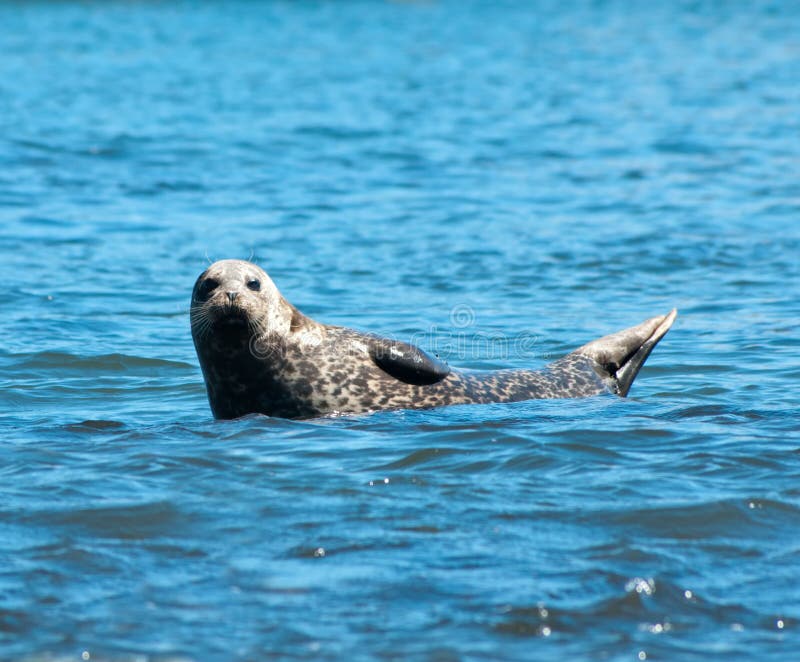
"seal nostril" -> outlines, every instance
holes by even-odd
[[[237,296],[237,292],[233,291],[227,291],[227,296],[229,300],[229,302],[233,303]]]

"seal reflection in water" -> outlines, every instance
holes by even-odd
[[[575,398],[610,392],[625,396],[649,353],[672,325],[677,311],[594,341],[539,370],[457,371],[415,346],[342,327],[321,324],[303,315],[283,297],[267,274],[255,264],[239,260],[222,260],[211,265],[197,280],[191,298],[191,324],[193,337],[214,417],[227,419],[253,413],[289,418],[304,418],[336,413],[353,413],[396,408],[427,408],[457,404],[519,401],[540,398]]]

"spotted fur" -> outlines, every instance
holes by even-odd
[[[624,395],[650,351],[671,326],[675,312],[588,344],[540,370],[506,370],[487,372],[469,372],[443,369],[422,352],[405,345],[424,372],[422,378],[434,383],[410,383],[391,375],[406,373],[382,369],[374,357],[375,343],[393,342],[343,327],[323,325],[303,315],[282,297],[264,270],[249,262],[225,259],[210,266],[196,281],[192,296],[191,313],[192,332],[214,417],[226,419],[253,413],[289,418],[306,418],[335,413],[351,413],[400,408],[429,408],[457,404],[521,401],[540,398],[573,398],[612,392]]]

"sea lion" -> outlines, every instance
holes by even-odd
[[[539,370],[461,371],[409,344],[342,327],[322,324],[302,314],[282,296],[269,276],[256,264],[239,260],[216,261],[199,276],[193,289],[190,312],[192,335],[205,381],[212,413],[216,418],[228,419],[254,413],[286,418],[307,418],[330,414],[406,408],[417,409],[468,403],[509,402],[541,398],[575,398],[610,392],[624,397],[651,350],[668,331],[676,316],[676,310],[587,344]]]

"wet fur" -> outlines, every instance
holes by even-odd
[[[589,355],[575,352],[539,370],[508,370],[467,373],[453,370],[437,383],[416,386],[397,379],[378,367],[369,353],[369,345],[376,337],[347,328],[321,324],[303,315],[283,298],[267,274],[253,263],[226,259],[210,266],[198,279],[192,295],[191,314],[192,334],[205,380],[212,412],[216,418],[232,418],[252,413],[289,418],[304,418],[336,413],[350,413],[399,408],[429,408],[454,404],[508,402],[539,398],[583,397],[617,390],[612,370]],[[220,284],[207,296],[202,295],[203,282],[211,278]],[[246,284],[256,279],[260,284],[260,291],[252,291]]]

